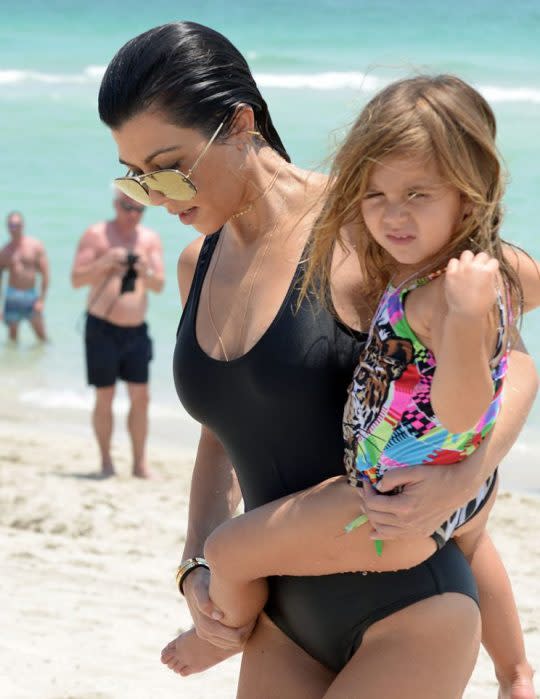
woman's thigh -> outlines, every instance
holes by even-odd
[[[324,695],[324,699],[417,699],[460,699],[475,665],[480,642],[480,615],[477,605],[467,596],[454,593],[447,593],[423,600],[389,616],[371,626],[365,634],[361,645],[352,658],[336,678]]]
[[[260,617],[256,627],[244,650],[239,680],[237,699],[314,699],[322,699],[336,675],[314,659],[288,637],[263,613]]]

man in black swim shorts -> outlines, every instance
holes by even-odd
[[[112,406],[117,379],[126,382],[130,403],[127,423],[133,450],[133,475],[144,478],[150,477],[145,452],[148,427],[149,377],[149,364],[152,357],[152,344],[145,319],[148,304],[147,291],[161,292],[164,282],[164,271],[162,249],[158,234],[140,224],[144,207],[120,192],[116,192],[114,201],[115,219],[91,225],[82,236],[75,257],[71,277],[74,288],[89,285],[85,334],[86,361],[88,384],[96,387],[96,399],[93,414],[93,425],[101,456],[101,476],[110,476],[116,474],[110,450],[113,424]]]

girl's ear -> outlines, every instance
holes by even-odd
[[[468,198],[463,195],[462,194],[461,220],[464,221],[472,214],[474,206],[472,201]]]

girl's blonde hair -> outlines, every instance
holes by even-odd
[[[502,219],[501,201],[504,192],[505,178],[495,143],[496,125],[494,114],[485,99],[469,85],[454,75],[420,76],[395,82],[378,93],[363,109],[336,155],[331,170],[324,206],[315,227],[302,289],[304,294],[311,286],[324,301],[329,302],[332,253],[336,242],[342,243],[341,228],[347,224],[354,224],[356,248],[360,264],[365,299],[373,310],[389,281],[396,264],[394,260],[371,236],[362,218],[361,205],[373,166],[389,156],[434,159],[444,181],[457,188],[468,205],[468,214],[457,224],[454,237],[446,248],[426,263],[426,273],[445,266],[449,259],[470,248],[473,252],[484,251],[499,261],[501,273],[509,291],[515,318],[522,305],[522,292],[517,274],[504,257],[499,231]]]

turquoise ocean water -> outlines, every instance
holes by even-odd
[[[244,53],[269,104],[276,125],[295,162],[306,167],[321,167],[350,121],[374,91],[391,80],[423,71],[456,73],[476,85],[492,103],[499,121],[499,144],[511,176],[507,197],[506,238],[516,242],[540,259],[540,5],[537,0],[518,0],[508,3],[479,0],[455,0],[450,4],[425,0],[364,2],[357,0],[276,0],[270,4],[246,0],[185,3],[166,1],[120,3],[55,0],[14,3],[0,0],[0,218],[14,208],[25,213],[28,234],[42,238],[48,247],[52,269],[52,285],[47,306],[47,320],[53,343],[37,350],[26,327],[18,350],[6,346],[2,329],[0,340],[0,393],[3,400],[63,410],[70,416],[86,416],[92,395],[85,386],[80,318],[86,292],[74,292],[69,286],[69,271],[77,240],[89,223],[112,215],[110,179],[122,173],[112,139],[98,119],[96,105],[100,78],[109,59],[126,40],[152,26],[184,18],[210,25],[227,35]],[[147,211],[145,222],[160,232],[164,243],[168,278],[164,294],[152,296],[149,318],[157,352],[153,367],[153,422],[184,420],[172,386],[170,366],[175,330],[180,311],[174,272],[179,251],[195,234],[161,209]],[[525,319],[523,334],[530,350],[540,361],[540,314],[539,310]],[[538,405],[528,423],[526,438],[531,444],[540,443],[540,411]],[[0,229],[0,240],[7,240],[7,233]]]

